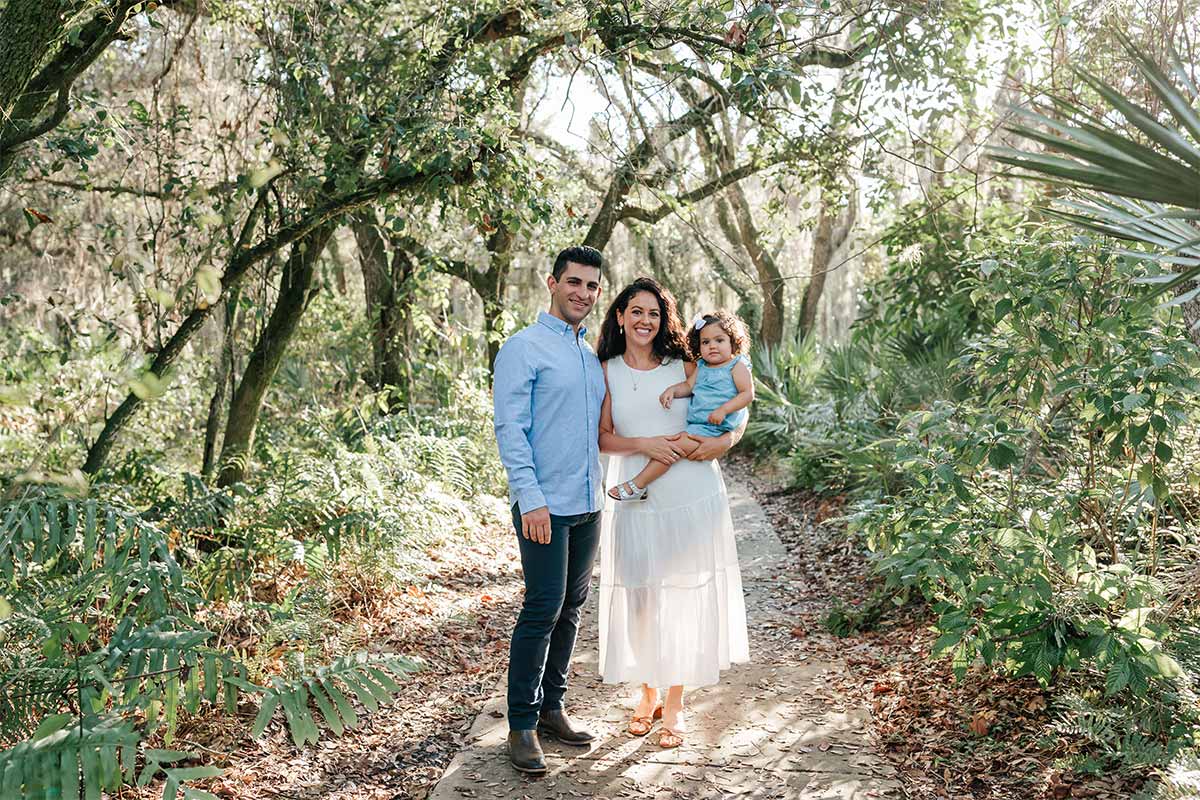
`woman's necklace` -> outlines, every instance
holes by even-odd
[[[629,363],[629,360],[622,356],[622,358],[629,371],[633,391],[638,391],[638,374],[651,371],[659,365],[655,365],[647,370],[642,370],[635,367]]]

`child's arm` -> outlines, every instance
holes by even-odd
[[[664,408],[670,410],[673,399],[688,397],[693,394],[695,379],[698,369],[690,374],[685,381],[672,385],[661,394],[659,399],[661,404]]]
[[[747,407],[754,400],[754,390],[753,379],[748,368],[744,362],[740,361],[734,365],[731,373],[737,392],[735,396],[718,407],[709,417],[710,424],[719,425],[723,423],[726,416]]]

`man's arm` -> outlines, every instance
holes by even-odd
[[[529,359],[525,343],[519,339],[510,339],[501,349],[496,358],[494,372],[494,428],[501,460],[506,470],[509,483],[523,517],[536,510],[546,508],[547,502],[536,476],[530,437],[532,426],[532,394],[537,372]]]

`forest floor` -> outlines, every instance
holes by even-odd
[[[773,788],[767,797],[886,797],[994,800],[1057,800],[1063,798],[1129,798],[1133,788],[1115,778],[1081,779],[1058,766],[1080,747],[1069,734],[1055,731],[1050,698],[1034,681],[1003,680],[977,669],[956,683],[946,659],[930,660],[929,612],[918,603],[885,610],[873,629],[838,638],[821,624],[830,608],[842,604],[851,614],[868,603],[876,587],[860,543],[845,537],[840,500],[785,488],[781,477],[743,459],[733,459],[726,471],[742,488],[738,525],[765,527],[777,548],[759,552],[753,543],[744,564],[754,661],[727,674],[745,685],[740,698],[710,690],[689,691],[698,735],[673,754],[621,733],[630,697],[595,680],[595,608],[584,618],[574,672],[575,712],[606,734],[589,755],[550,745],[551,777],[539,781],[518,777],[508,767],[496,738],[504,729],[500,683],[505,674],[508,640],[522,592],[515,535],[500,524],[427,547],[411,584],[361,598],[343,624],[359,627],[373,650],[419,656],[425,669],[410,675],[395,703],[373,714],[362,713],[362,728],[297,751],[277,719],[258,742],[244,736],[255,709],[244,708],[244,721],[209,717],[183,723],[177,747],[202,751],[226,773],[203,786],[221,798],[288,798],[292,800],[424,800],[443,777],[434,797],[739,797],[738,764],[754,785]],[[737,729],[711,723],[742,711],[751,720]],[[645,793],[638,786],[657,786],[663,793]]]
[[[204,753],[207,762],[225,768],[222,777],[198,785],[222,798],[286,798],[290,800],[405,800],[424,798],[463,744],[464,735],[507,666],[508,639],[523,590],[516,540],[509,527],[497,525],[471,532],[469,537],[454,535],[427,547],[416,559],[411,583],[386,590],[367,585],[355,590],[363,596],[349,598],[352,612],[338,622],[355,629],[373,652],[398,653],[421,659],[424,669],[408,676],[394,702],[374,714],[358,708],[361,727],[338,738],[327,732],[318,745],[297,750],[277,717],[263,737],[256,741],[245,736],[255,712],[252,704],[240,709],[241,720],[212,715],[182,723],[175,747]],[[148,799],[161,797],[161,787],[150,786],[138,796]]]

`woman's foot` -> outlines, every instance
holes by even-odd
[[[667,696],[664,704],[659,742],[660,747],[666,749],[676,748],[683,744],[686,731],[682,699],[682,690],[677,693],[671,690]]]
[[[659,746],[663,749],[671,749],[676,748],[682,745],[684,740],[681,734],[674,731],[664,725],[660,733]]]
[[[646,736],[652,728],[653,720],[661,718],[664,708],[659,704],[656,690],[645,688],[630,720],[628,731],[635,736]]]
[[[611,488],[608,492],[608,496],[613,499],[619,501],[638,501],[645,500],[648,495],[647,489],[639,486],[631,480],[617,485]]]

